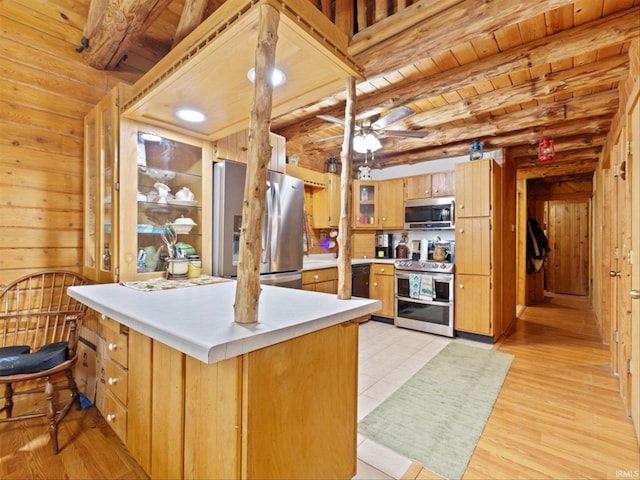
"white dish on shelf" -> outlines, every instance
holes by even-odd
[[[195,223],[191,224],[179,223],[173,223],[169,224],[171,225],[176,234],[188,234],[196,224]]]
[[[194,206],[198,204],[198,201],[194,200],[186,200],[168,199],[167,202],[169,205],[186,206]]]

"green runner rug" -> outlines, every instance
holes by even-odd
[[[491,350],[452,342],[403,385],[359,423],[359,432],[368,438],[422,464],[426,468],[448,479],[459,479],[464,472],[498,395],[514,356]]]

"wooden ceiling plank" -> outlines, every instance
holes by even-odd
[[[592,51],[595,41],[599,45],[617,44],[638,36],[637,20],[640,8],[636,7],[627,11],[539,40],[523,48],[517,47],[494,56],[429,77],[428,93],[435,96],[457,89],[517,72],[526,72],[529,67],[541,63],[545,65],[550,61],[582,54]],[[375,95],[358,98],[358,110],[363,111],[379,106],[387,98],[392,99],[391,108],[415,101],[425,93],[425,81],[417,81],[388,91],[378,91]],[[295,137],[297,131],[304,130],[310,138],[317,138],[325,127],[325,123],[312,118],[304,122],[302,130],[299,121],[287,126],[280,123],[278,118],[273,121],[274,129],[286,137]],[[343,113],[343,107],[337,106],[321,113],[340,117]]]
[[[133,41],[133,36],[145,31],[146,27],[158,17],[171,0],[123,0],[118,3],[109,2],[101,12],[99,18],[95,23],[95,28],[85,36],[89,41],[89,46],[82,51],[82,57],[88,65],[98,69],[112,69],[117,66]]]
[[[462,40],[460,32],[465,32],[464,40],[469,41],[487,36],[505,26],[523,21],[536,15],[540,15],[550,9],[573,3],[568,0],[530,0],[526,2],[514,2],[510,0],[496,0],[489,2],[482,0],[473,0],[453,8],[445,10],[434,16],[418,21],[391,39],[385,39],[381,36],[375,36],[375,45],[362,51],[355,36],[349,51],[364,70],[367,77],[390,71],[411,62],[416,53],[416,45],[421,45],[421,54],[425,56],[433,56],[450,49]],[[371,31],[366,36],[367,40],[372,40]]]
[[[184,4],[182,14],[179,21],[176,32],[174,36],[171,49],[173,48],[202,22],[205,17],[205,15],[208,4],[208,0],[186,0]]]

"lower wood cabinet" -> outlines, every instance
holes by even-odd
[[[133,330],[129,332],[128,434],[123,438],[131,454],[152,478],[192,479],[209,478],[264,479],[300,478],[351,478],[356,474],[358,324],[362,317],[213,364],[206,364]],[[126,409],[124,403],[117,400],[117,405]]]
[[[374,313],[374,315],[390,318],[394,318],[394,274],[395,267],[391,264],[374,264],[371,265],[369,289],[370,298],[377,299],[382,302],[382,309]]]
[[[106,355],[104,366],[105,370],[105,392],[103,416],[121,440],[126,444],[127,440],[128,400],[128,338],[129,330],[111,319],[103,317],[102,322],[105,339]]]
[[[455,326],[456,330],[485,335],[490,335],[492,331],[492,296],[491,281],[489,276],[483,275],[455,274]]]
[[[327,268],[303,271],[302,276],[302,286],[303,290],[307,290],[328,293],[337,293],[338,275],[338,269],[334,267]]]

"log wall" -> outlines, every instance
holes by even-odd
[[[81,271],[83,236],[83,117],[118,80],[131,82],[139,75],[135,72],[102,72],[86,66],[75,49],[79,45],[86,12],[61,12],[43,1],[39,18],[25,18],[19,2],[0,2],[0,68],[2,72],[0,86],[0,285],[33,271],[52,268]]]

